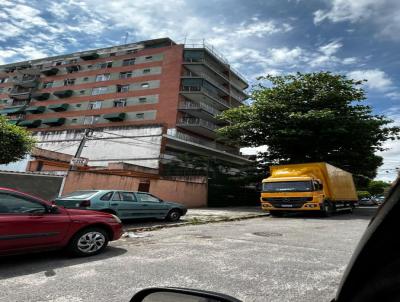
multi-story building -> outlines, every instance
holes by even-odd
[[[89,158],[91,165],[103,166],[110,162],[127,162],[158,169],[160,162],[167,161],[182,152],[213,157],[238,165],[245,165],[249,161],[241,156],[237,147],[216,139],[216,129],[223,124],[215,117],[226,109],[242,105],[247,96],[244,91],[248,86],[245,79],[229,65],[227,61],[214,50],[203,43],[198,45],[177,44],[168,38],[159,39],[10,64],[0,66],[0,114],[8,116],[10,122],[30,129],[36,138],[40,148],[74,154],[86,129],[93,129],[81,156]]]

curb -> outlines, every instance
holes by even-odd
[[[268,213],[264,213],[262,214],[258,214],[232,218],[225,218],[213,220],[209,220],[192,222],[186,222],[176,223],[172,224],[158,225],[147,227],[133,227],[122,230],[125,232],[137,232],[152,231],[161,229],[166,228],[170,228],[191,225],[200,225],[212,223],[216,223],[233,221],[237,221],[250,219],[263,217],[270,216],[270,214]]]

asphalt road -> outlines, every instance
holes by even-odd
[[[217,291],[232,295],[244,301],[331,301],[346,265],[373,212],[373,209],[357,209],[353,215],[343,214],[328,218],[307,217],[301,216],[278,218],[265,217],[233,222],[229,222],[168,228],[147,233],[144,238],[125,238],[113,243],[104,254],[89,258],[71,259],[59,252],[45,253],[35,255],[0,258],[0,301],[48,301],[61,302],[128,301],[134,293],[143,288],[154,286],[171,286],[196,288]]]

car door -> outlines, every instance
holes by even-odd
[[[148,193],[142,192],[136,192],[136,197],[138,200],[140,206],[143,210],[143,215],[147,216],[145,217],[163,218],[167,215],[169,208],[169,206],[160,199]]]
[[[139,206],[134,193],[133,192],[117,191],[115,191],[110,203],[112,209],[114,209],[118,214],[121,219],[136,218],[140,217],[140,206]]]
[[[57,213],[49,213],[47,205],[40,201],[28,196],[9,191],[0,191],[0,250],[3,251],[23,249],[27,249],[56,246],[61,244],[67,233],[70,223],[70,218],[64,209],[59,209]]]

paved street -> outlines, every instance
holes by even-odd
[[[344,214],[329,218],[306,217],[302,216],[279,218],[264,217],[238,221],[167,228],[142,234],[144,238],[125,238],[113,243],[104,254],[89,258],[71,259],[57,252],[26,256],[16,256],[0,259],[0,301],[52,301],[57,302],[128,301],[133,294],[142,288],[153,286],[167,286],[190,287],[223,292],[237,297],[245,301],[329,301],[333,296],[344,269],[374,210],[365,208],[356,210],[354,215]]]

